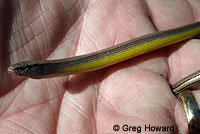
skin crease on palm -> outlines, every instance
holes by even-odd
[[[102,134],[107,133],[115,133],[112,129],[114,124],[125,125],[140,126],[144,129],[144,125],[148,124],[156,126],[168,126],[175,125],[176,133],[187,133],[188,130],[186,118],[182,103],[173,95],[170,89],[170,85],[174,85],[177,81],[200,68],[200,49],[199,40],[192,39],[148,54],[143,55],[104,69],[88,73],[57,78],[39,80],[29,79],[11,75],[6,72],[8,66],[19,61],[29,60],[52,59],[64,58],[92,52],[115,45],[121,42],[150,33],[180,26],[200,20],[200,1],[196,0],[108,0],[104,1],[100,0],[93,0],[89,1],[83,0],[76,1],[72,0],[48,0],[44,1],[34,0],[0,0],[1,8],[0,18],[1,24],[1,48],[0,73],[1,77],[0,86],[1,90],[0,103],[0,132],[9,134],[19,133],[23,134],[34,133],[50,134],[55,133],[61,134],[68,133],[81,133],[83,134],[96,133]],[[193,93],[199,103],[200,93],[197,85]]]

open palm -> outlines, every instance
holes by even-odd
[[[170,85],[175,84],[178,80],[200,68],[200,49],[199,40],[190,40],[147,54],[129,60],[107,68],[92,72],[77,75],[65,76],[57,78],[45,79],[39,80],[24,78],[7,74],[6,70],[9,65],[21,61],[30,60],[59,59],[88,53],[112,46],[124,41],[157,31],[163,30],[179,26],[199,20],[200,16],[200,2],[196,1],[174,0],[108,0],[104,1],[100,0],[91,0],[93,1],[81,0],[77,1],[71,0],[34,1],[20,0],[19,1],[1,0],[2,7],[0,11],[1,31],[1,59],[0,64],[1,74],[0,85],[1,89],[0,106],[0,132],[8,134],[11,133],[37,133],[48,134],[57,133],[61,134],[72,133],[82,134],[95,133],[114,133],[113,126],[117,124],[121,127],[126,124],[130,126],[141,127],[144,133],[144,125],[159,126],[174,126],[175,132],[186,133],[188,128],[184,110],[182,105],[172,93],[170,89]],[[195,90],[194,95],[199,102],[200,91]],[[120,129],[121,134],[124,131]],[[134,132],[131,128],[130,132]]]

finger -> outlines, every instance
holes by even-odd
[[[176,126],[174,122],[175,119],[174,114],[174,110],[176,99],[176,97],[171,94],[170,88],[167,81],[162,77],[151,71],[147,69],[122,69],[115,73],[114,73],[104,80],[100,87],[99,99],[99,103],[97,105],[97,118],[96,120],[98,133],[113,132],[112,127],[116,124],[120,126],[120,132],[127,131],[122,129],[123,125],[129,125],[133,127],[140,127],[142,132],[152,132],[145,127],[149,125],[153,127],[158,126],[156,127],[163,126],[171,126],[175,129],[171,131],[176,131]],[[133,131],[129,130],[131,132]]]
[[[193,18],[192,13],[193,15],[193,8],[192,10],[191,5],[189,2],[182,0],[176,0],[172,1],[168,0],[154,0],[152,1],[146,0],[146,2],[150,11],[152,20],[153,22],[157,27],[160,30],[168,29],[170,27],[174,27],[183,25],[187,23],[193,22]],[[195,3],[194,1],[190,3]]]

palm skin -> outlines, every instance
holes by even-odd
[[[141,126],[144,133],[144,125],[149,124],[153,126],[175,126],[175,132],[183,133],[187,133],[188,129],[185,113],[182,104],[171,92],[170,86],[185,76],[199,69],[200,67],[200,48],[198,40],[190,40],[147,54],[129,60],[107,68],[93,72],[56,78],[37,80],[14,76],[5,72],[8,66],[19,61],[29,60],[54,59],[65,58],[92,52],[115,45],[121,42],[150,33],[171,28],[198,21],[200,3],[197,1],[170,1],[153,0],[149,1],[136,0],[118,1],[114,0],[102,1],[89,1],[83,0],[79,1],[65,0],[43,1],[15,1],[1,0],[2,7],[1,12],[1,43],[1,80],[0,84],[1,90],[1,99],[0,97],[1,111],[0,132],[7,133],[36,133],[49,134],[56,133],[60,134],[65,133],[80,133],[84,134],[93,133],[114,133],[113,129],[113,125],[117,124],[120,126],[127,124],[131,126]],[[200,91],[194,90],[194,95],[199,102]]]

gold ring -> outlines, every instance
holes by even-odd
[[[178,95],[181,100],[182,100],[186,114],[187,119],[189,128],[189,133],[192,134],[199,134],[200,132],[200,110],[196,101],[191,91],[187,90],[182,91],[179,95]]]

